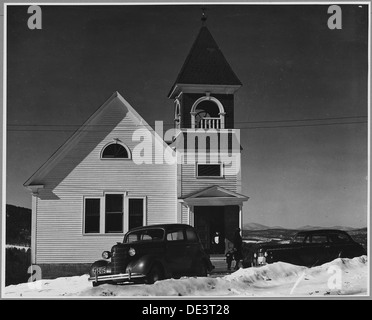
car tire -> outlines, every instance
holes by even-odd
[[[162,268],[157,264],[155,264],[151,269],[146,278],[146,282],[147,284],[151,284],[155,283],[155,282],[163,279],[164,277]]]
[[[202,261],[201,261],[198,266],[196,275],[199,277],[206,277],[208,276],[208,272],[206,264]]]

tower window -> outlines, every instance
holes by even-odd
[[[129,150],[121,144],[117,143],[112,143],[104,147],[103,152],[102,150],[101,158],[108,159],[114,159],[112,158],[121,159],[128,159],[130,158],[129,154]]]
[[[222,177],[222,164],[197,164],[197,177]]]

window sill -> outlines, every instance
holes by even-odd
[[[225,179],[225,177],[223,176],[217,176],[219,177],[215,176],[196,176],[196,179]]]
[[[81,235],[85,236],[89,236],[87,237],[94,236],[123,236],[126,234],[124,233],[84,233]]]

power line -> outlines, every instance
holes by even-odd
[[[349,119],[362,118],[368,118],[368,116],[345,116],[341,117],[318,118],[296,119],[291,119],[273,120],[251,121],[235,121],[235,123],[255,124],[256,123],[273,123],[296,122],[318,121],[337,120]],[[48,126],[57,127],[80,127],[83,125],[81,124],[26,124],[8,124],[8,127],[50,127]],[[93,124],[89,125],[86,125],[86,127],[111,127],[110,125],[98,124]],[[163,125],[173,126],[175,123],[164,123],[163,121]],[[136,128],[136,125],[131,126]]]
[[[292,128],[305,127],[326,126],[339,125],[360,124],[364,124],[369,122],[367,121],[354,121],[352,122],[340,122],[328,123],[306,124],[289,125],[267,126],[242,127],[231,128],[234,129],[247,130],[258,129],[262,129],[285,128]],[[78,130],[64,129],[23,129],[11,128],[7,131],[14,132],[75,132]],[[91,130],[87,129],[80,131],[87,132],[107,132],[107,130]],[[132,132],[134,129],[124,128],[116,128],[116,130],[124,132],[128,131]]]

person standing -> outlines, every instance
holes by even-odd
[[[235,270],[238,270],[240,261],[242,258],[242,238],[240,234],[240,228],[237,228],[234,234],[233,240],[234,250],[234,258],[236,262],[235,266]]]

